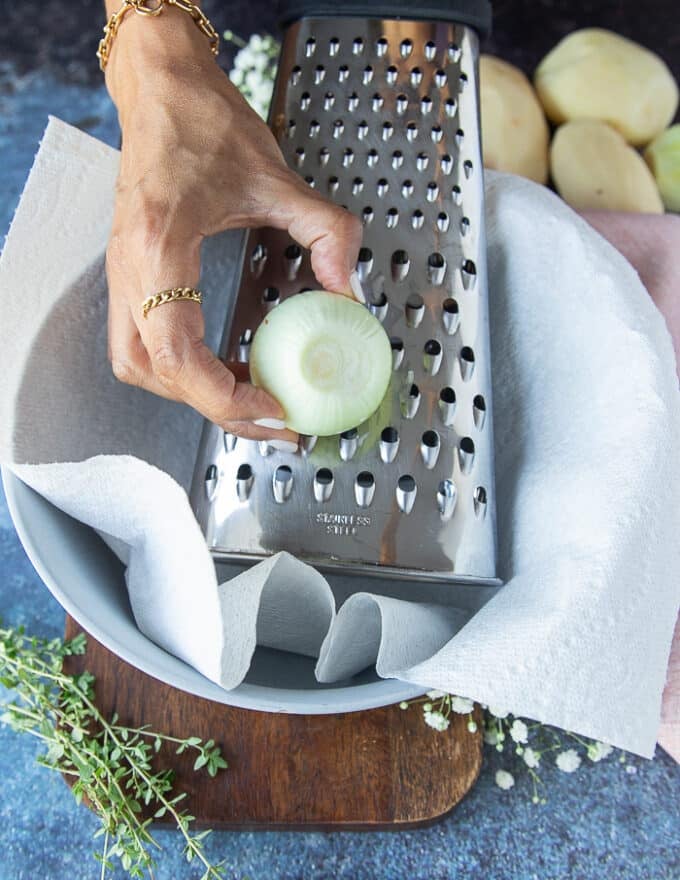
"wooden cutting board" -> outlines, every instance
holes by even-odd
[[[440,733],[425,726],[419,706],[403,711],[397,706],[333,715],[292,715],[235,708],[194,696],[156,680],[123,661],[88,635],[86,655],[67,659],[65,669],[70,674],[87,669],[96,676],[96,702],[106,717],[117,711],[123,724],[135,727],[145,724],[172,736],[212,738],[221,746],[229,767],[215,778],[190,770],[194,758],[163,751],[165,765],[176,769],[178,789],[188,792],[187,807],[201,825],[224,829],[263,830],[390,830],[432,824],[450,812],[474,784],[482,763],[482,735],[468,732],[466,716],[453,715],[449,730]],[[83,630],[71,617],[66,618],[66,638],[72,638]]]

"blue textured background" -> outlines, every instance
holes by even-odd
[[[623,765],[617,752],[604,762],[567,775],[547,765],[542,772],[549,803],[544,806],[532,806],[530,781],[523,775],[509,793],[494,785],[494,771],[502,765],[513,771],[513,761],[487,750],[484,770],[475,788],[449,818],[426,830],[377,833],[220,832],[209,838],[208,850],[213,858],[226,858],[232,878],[352,878],[423,878],[486,877],[495,880],[555,880],[559,878],[639,880],[678,880],[680,876],[680,768],[660,749],[652,762],[629,756]],[[36,10],[34,3],[7,4],[0,0],[0,13],[12,24],[0,37],[0,237],[5,235],[49,112],[114,145],[119,137],[114,111],[93,67],[90,40],[76,40],[79,16],[95,22],[100,8],[88,0],[69,2],[64,28],[72,31],[32,52]],[[0,880],[78,880],[100,876],[92,855],[97,819],[83,807],[78,808],[62,780],[34,764],[35,743],[0,727]],[[0,615],[6,624],[23,624],[36,635],[55,636],[63,632],[63,612],[39,580],[18,541],[0,489]],[[199,877],[181,858],[179,837],[172,831],[159,831],[158,838],[166,851],[155,875],[158,880]],[[566,31],[579,24],[564,3],[540,4],[551,28]],[[534,17],[533,43],[521,49],[517,39],[506,56],[518,63],[536,61],[537,43],[549,37]],[[512,22],[512,4],[502,3],[497,17],[496,48],[513,39],[511,30],[498,32],[498,21]],[[652,3],[647,15],[652,32],[663,38],[659,25],[664,7],[671,14],[673,3]],[[236,4],[234,20],[242,21],[241,33],[247,33],[258,19],[251,6]],[[614,27],[626,3],[600,4],[612,19],[598,21]],[[664,49],[671,54],[672,36]],[[551,4],[559,13],[550,17]]]

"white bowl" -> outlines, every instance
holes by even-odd
[[[423,687],[391,679],[380,679],[372,667],[349,679],[331,684],[320,684],[314,677],[315,660],[301,655],[259,647],[255,651],[251,667],[243,683],[232,691],[223,690],[187,664],[156,645],[137,629],[128,600],[123,565],[93,529],[64,513],[24,483],[9,470],[1,467],[2,480],[10,513],[24,549],[45,584],[64,609],[96,639],[119,657],[149,675],[189,693],[229,705],[264,711],[300,714],[331,714],[375,708],[412,698],[423,693]],[[220,573],[227,572],[227,567],[220,565]]]

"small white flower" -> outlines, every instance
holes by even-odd
[[[267,69],[270,63],[270,59],[266,54],[262,53],[257,53],[253,58],[252,67],[262,73]]]
[[[253,34],[249,40],[249,45],[253,50],[257,51],[262,49],[265,45],[265,39],[261,35],[257,34]]]
[[[477,724],[474,720],[470,720],[467,725],[467,728],[470,733],[476,733],[478,729],[478,725]]]
[[[242,85],[244,78],[244,74],[242,70],[237,68],[230,70],[229,77],[232,83],[238,87]]]
[[[468,699],[456,696],[453,696],[451,700],[451,710],[459,714],[470,714],[474,708],[474,702]]]
[[[514,786],[514,778],[512,774],[505,770],[500,769],[495,773],[495,782],[497,786],[504,790],[508,790]]]
[[[399,704],[399,708],[403,710],[409,709],[408,708],[409,703],[405,701],[401,701]]]
[[[262,80],[260,75],[257,71],[253,70],[248,70],[245,75],[245,84],[248,89],[253,90],[258,88]]]
[[[588,747],[587,754],[590,760],[594,762],[598,762],[609,756],[613,750],[612,745],[598,741],[596,741]]]
[[[234,59],[234,67],[242,69],[249,69],[252,65],[254,54],[252,50],[249,46],[246,46],[237,53]]]
[[[626,768],[626,773],[630,775],[635,775],[637,772],[637,767],[634,765],[627,765]]]
[[[581,759],[575,749],[568,749],[558,754],[556,758],[556,765],[561,771],[569,773],[576,771],[581,763]]]
[[[540,761],[540,757],[531,747],[527,747],[523,752],[522,757],[527,767],[531,768],[535,768],[539,765]]]
[[[445,717],[441,712],[433,711],[428,711],[424,713],[424,720],[429,726],[439,731],[443,731],[447,729],[450,723],[448,718]]]
[[[510,729],[510,735],[514,742],[519,743],[526,743],[528,740],[528,729],[526,724],[521,719],[515,719]]]
[[[497,707],[489,706],[489,710],[490,714],[497,718],[501,720],[506,718],[510,711]]]
[[[431,690],[426,692],[428,697],[431,699],[438,699],[446,696],[446,692],[440,690]]]

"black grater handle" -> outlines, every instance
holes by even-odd
[[[491,28],[492,13],[490,0],[431,0],[415,5],[412,0],[390,0],[390,2],[367,2],[367,0],[278,0],[278,20],[280,27],[284,28],[300,18],[339,17],[359,17],[385,19],[400,19],[450,22],[468,26],[474,29],[482,36],[487,36]]]

